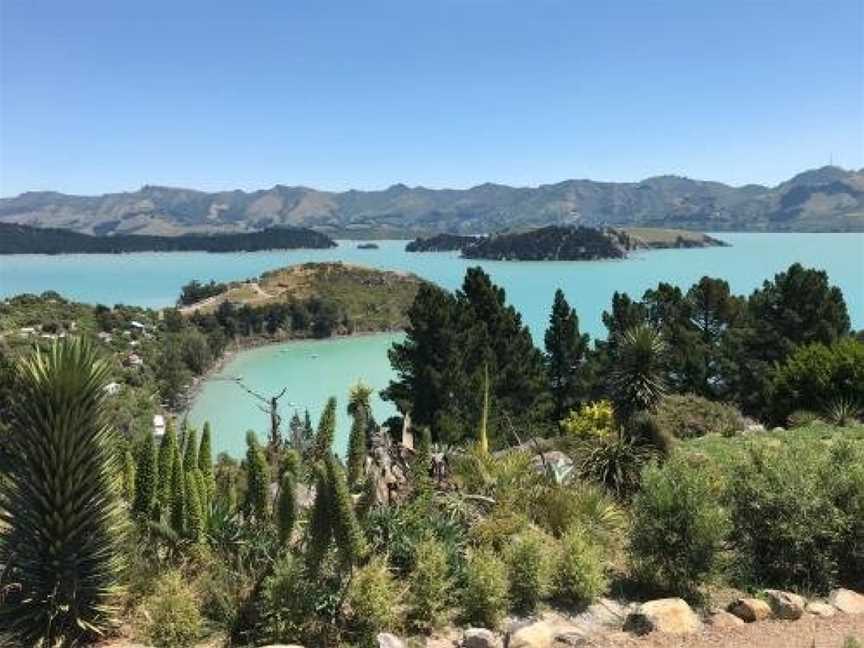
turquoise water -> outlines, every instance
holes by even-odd
[[[495,262],[462,260],[454,253],[411,254],[404,252],[405,241],[380,241],[378,250],[358,250],[355,242],[340,242],[338,249],[226,254],[193,253],[53,256],[27,255],[0,258],[0,296],[52,289],[77,300],[105,304],[126,303],[160,307],[174,302],[182,285],[193,279],[222,281],[256,276],[265,270],[306,261],[340,260],[383,268],[410,271],[452,290],[460,285],[467,267],[481,264],[506,291],[508,300],[518,307],[537,342],[541,342],[555,288],[561,287],[580,316],[582,328],[593,335],[603,334],[601,314],[616,289],[637,296],[662,280],[686,288],[705,274],[725,278],[736,293],[747,293],[795,261],[827,270],[831,278],[844,292],[854,327],[864,328],[864,234],[783,234],[725,233],[716,235],[731,243],[733,247],[644,252],[622,261],[578,262]],[[349,386],[360,377],[377,389],[386,385],[391,374],[385,353],[395,336],[372,336],[333,341],[295,343],[246,351],[225,367],[225,375],[243,375],[246,382],[262,392],[276,392],[288,384],[290,399],[316,416],[329,394],[339,396],[341,412]],[[217,380],[207,383],[189,415],[197,424],[208,418],[215,427],[217,449],[240,454],[245,429],[266,430],[267,420],[251,399],[232,383]],[[377,417],[385,418],[392,410],[380,400],[374,404]],[[339,429],[341,444],[348,430],[347,417],[341,417]]]

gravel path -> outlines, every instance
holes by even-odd
[[[809,616],[796,622],[768,621],[732,628],[715,628],[707,627],[697,635],[684,637],[655,633],[639,638],[623,633],[617,633],[593,640],[586,645],[595,648],[809,648],[841,648],[846,638],[853,637],[864,643],[864,615],[853,616],[838,614],[831,618],[825,619]]]

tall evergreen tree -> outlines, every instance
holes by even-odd
[[[584,389],[580,382],[580,372],[588,349],[589,335],[580,333],[578,316],[568,303],[562,290],[558,289],[555,294],[548,327],[544,339],[546,355],[546,368],[554,403],[554,421],[560,421],[572,407],[577,405]]]
[[[173,457],[171,464],[172,469],[170,507],[170,526],[178,536],[184,536],[186,531],[186,486],[182,460],[178,446],[174,445],[172,449]]]
[[[257,440],[255,433],[250,430],[247,434],[246,470],[247,478],[247,489],[243,507],[244,515],[260,523],[268,520],[269,478],[269,472],[266,460]]]
[[[0,626],[10,646],[91,645],[111,623],[122,570],[124,515],[120,498],[120,465],[116,451],[117,441],[104,391],[113,369],[87,341],[79,340],[57,342],[47,351],[37,351],[15,364],[15,398],[11,405],[12,434],[5,439],[12,458],[0,491],[0,562],[6,566],[8,581],[17,585],[5,592],[0,609]]]
[[[198,467],[201,472],[204,486],[204,494],[207,502],[211,502],[215,494],[215,477],[213,467],[213,462],[211,444],[211,430],[209,422],[205,422],[203,426],[201,441],[198,453]]]
[[[366,432],[367,426],[365,405],[358,405],[351,410],[353,420],[348,442],[347,458],[349,486],[354,487],[359,483],[363,476],[367,449]]]
[[[155,443],[153,435],[148,432],[145,436],[139,452],[135,484],[135,495],[133,501],[132,510],[134,514],[144,519],[150,519],[156,497],[157,481],[157,463]]]
[[[319,420],[317,432],[315,440],[314,455],[316,459],[322,459],[331,451],[335,435],[337,403],[335,397],[330,397],[327,402]]]

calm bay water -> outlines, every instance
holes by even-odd
[[[405,241],[380,241],[378,250],[358,250],[355,242],[340,242],[338,249],[226,254],[188,253],[154,253],[111,255],[27,255],[0,258],[0,298],[20,293],[53,290],[79,301],[109,304],[124,303],[158,307],[173,304],[182,285],[193,279],[225,281],[257,276],[265,270],[306,261],[339,260],[387,269],[411,271],[448,289],[459,288],[467,266],[481,265],[506,292],[508,300],[516,306],[540,345],[555,288],[561,287],[581,318],[582,329],[594,335],[603,335],[601,316],[616,289],[637,296],[662,280],[686,288],[704,275],[726,278],[736,293],[747,293],[795,261],[827,270],[830,277],[844,292],[854,327],[864,328],[864,234],[782,234],[724,233],[717,236],[731,243],[733,247],[645,252],[623,261],[575,262],[482,262],[459,259],[457,253],[412,254],[404,252]],[[223,376],[242,375],[246,383],[264,393],[279,392],[284,385],[290,387],[285,399],[309,411],[315,421],[328,395],[340,398],[339,445],[343,444],[349,425],[343,408],[349,387],[360,378],[377,389],[386,386],[391,374],[385,351],[398,336],[380,335],[320,342],[303,342],[260,348],[241,353],[224,368]],[[266,432],[267,418],[236,385],[219,379],[206,383],[189,416],[197,425],[209,418],[214,429],[216,449],[240,455],[246,429]],[[389,416],[393,408],[377,399],[373,405],[379,420]],[[287,419],[292,410],[286,407],[283,416]]]

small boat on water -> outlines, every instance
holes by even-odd
[[[316,359],[320,356],[317,354],[311,354],[310,358],[315,359]]]

